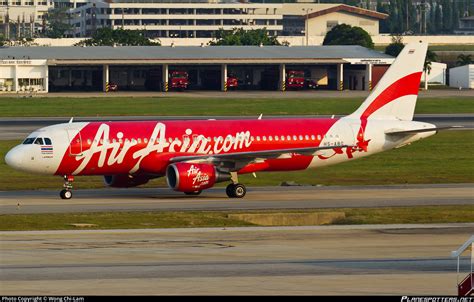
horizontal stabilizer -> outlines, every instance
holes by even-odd
[[[450,129],[457,128],[464,128],[461,126],[448,126],[446,127],[424,128],[420,129],[406,130],[389,130],[385,132],[385,134],[390,135],[406,135],[419,133],[437,131]]]

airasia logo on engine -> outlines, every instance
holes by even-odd
[[[205,185],[209,184],[209,179],[210,179],[209,175],[202,173],[198,166],[197,167],[193,165],[191,165],[191,166],[187,172],[187,176],[192,178],[192,185],[198,188]]]
[[[215,184],[216,180],[216,171],[214,166],[209,164],[176,163],[169,166],[167,174],[168,183],[170,187],[178,191],[185,192],[192,192],[201,190],[206,189],[211,187]]]

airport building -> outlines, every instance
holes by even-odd
[[[260,3],[220,1],[205,1],[195,0],[183,2],[178,1],[152,0],[117,0],[105,2],[94,1],[70,10],[71,22],[74,27],[72,37],[85,37],[90,36],[99,28],[106,27],[133,30],[144,30],[148,37],[155,38],[165,37],[184,38],[213,38],[220,29],[229,30],[237,27],[248,30],[255,29],[266,29],[271,35],[288,36],[324,35],[335,26],[343,23],[361,27],[372,35],[379,35],[379,21],[385,19],[388,15],[352,6],[341,4],[298,3]]]
[[[220,29],[229,30],[234,28],[253,29],[266,29],[270,35],[287,36],[324,36],[333,26],[343,23],[361,27],[372,35],[379,35],[379,21],[389,16],[373,11],[343,4],[293,3],[255,3],[244,1],[176,0],[120,0],[108,1],[86,0],[0,0],[0,33],[12,40],[36,37],[43,32],[47,23],[45,16],[53,7],[67,9],[72,30],[68,33],[68,37],[89,37],[98,29],[103,27],[145,31],[149,38],[213,38]]]
[[[3,47],[0,52],[0,92],[21,92],[34,91],[38,92],[59,91],[107,91],[110,84],[114,84],[122,91],[167,91],[170,87],[170,75],[177,72],[185,72],[189,82],[186,88],[193,90],[197,89],[212,90],[227,90],[227,81],[229,77],[235,78],[238,83],[236,89],[255,90],[284,90],[291,87],[292,77],[299,73],[300,81],[311,81],[311,89],[321,89],[338,90],[346,89],[357,90],[370,90],[378,81],[395,58],[360,46],[319,46],[299,47],[277,46],[218,46],[196,47],[131,46],[129,47]]]

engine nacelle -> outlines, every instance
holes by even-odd
[[[104,181],[107,186],[119,188],[125,188],[138,186],[147,183],[149,180],[149,178],[144,176],[138,176],[124,175],[120,174],[122,175],[105,175],[104,177]]]
[[[186,192],[195,192],[210,188],[216,183],[226,181],[231,179],[231,174],[218,171],[214,165],[206,164],[176,163],[168,166],[166,172],[166,178],[169,187],[177,191]]]

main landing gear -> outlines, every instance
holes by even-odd
[[[71,199],[72,197],[72,187],[73,189],[72,182],[74,181],[74,177],[72,176],[64,175],[64,183],[63,185],[64,189],[60,191],[60,195],[61,199]]]
[[[246,187],[242,184],[238,183],[237,173],[235,172],[231,172],[231,177],[232,183],[227,186],[226,189],[226,193],[228,197],[233,198],[243,198],[246,194]]]

